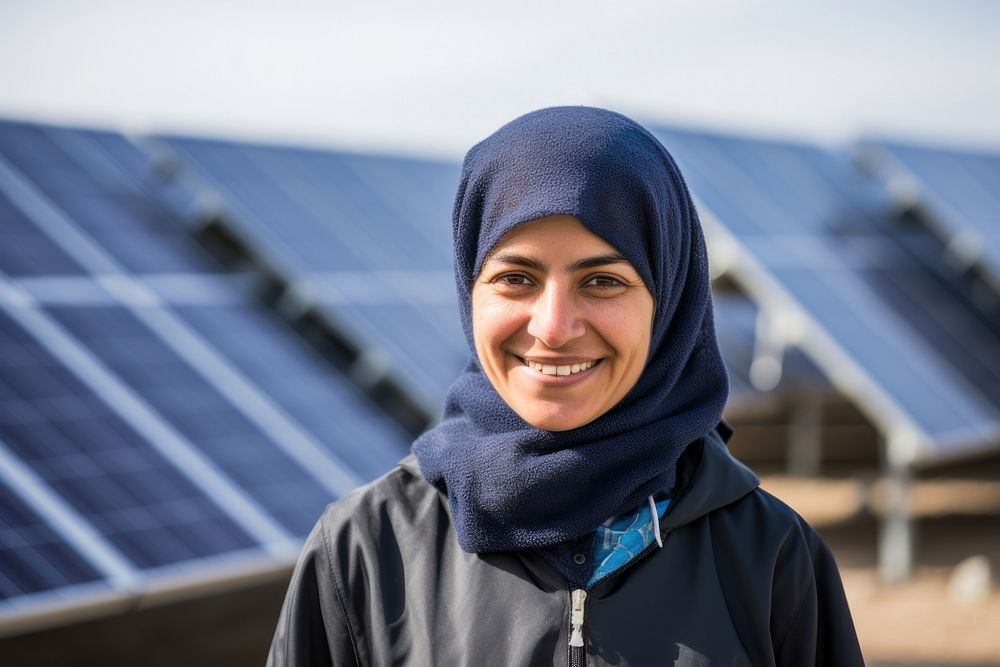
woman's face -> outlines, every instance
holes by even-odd
[[[505,235],[488,256],[472,289],[473,330],[476,350],[485,373],[502,398],[529,424],[548,431],[565,431],[589,423],[616,405],[637,381],[645,365],[649,347],[654,306],[653,297],[632,265],[612,246],[585,228],[576,218],[560,214],[520,225]]]

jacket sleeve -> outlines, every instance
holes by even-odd
[[[811,665],[835,667],[864,667],[864,662],[838,569],[832,554],[827,546],[811,527],[803,525],[803,535],[808,547],[802,555],[808,555],[808,561],[804,563],[809,584],[796,586],[776,578],[776,585],[785,586],[786,595],[775,592],[775,600],[785,600],[774,610],[779,625],[773,635],[775,661],[778,666],[791,666]],[[793,573],[799,568],[789,562],[785,564],[785,571]],[[800,560],[795,556],[789,556],[788,560]],[[794,595],[788,596],[786,591],[795,591]]]
[[[348,666],[360,665],[356,644],[344,608],[342,595],[331,566],[326,534],[321,520],[309,536],[297,561],[280,615],[267,660],[267,667]]]

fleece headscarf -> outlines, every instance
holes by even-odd
[[[465,335],[473,355],[468,367],[449,390],[443,421],[417,438],[413,448],[425,478],[447,494],[461,548],[474,553],[546,547],[588,534],[607,518],[634,508],[650,495],[673,487],[677,459],[687,446],[718,425],[728,394],[728,380],[715,335],[706,251],[699,220],[680,172],[669,153],[647,130],[621,114],[590,107],[558,107],[539,110],[517,118],[472,148],[465,158],[453,215],[456,280]],[[471,288],[488,253],[507,232],[523,223],[558,214],[571,215],[625,256],[636,269],[655,299],[651,341],[646,367],[636,383],[619,404],[589,424],[561,433],[536,429],[516,414],[495,391],[476,357],[471,318]]]

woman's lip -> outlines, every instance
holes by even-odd
[[[589,362],[599,362],[603,357],[568,357],[550,358],[526,357],[515,355],[522,363],[532,362],[547,365],[571,365]]]
[[[567,375],[548,375],[535,370],[529,367],[524,359],[520,357],[516,357],[521,363],[515,370],[525,375],[528,379],[546,386],[564,386],[577,383],[587,378],[601,367],[604,358],[599,358],[594,360],[594,365],[587,369],[583,370]]]

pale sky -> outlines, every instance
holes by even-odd
[[[977,146],[1000,147],[1000,3],[987,0],[920,1],[850,0],[839,3],[695,0],[481,2],[449,0],[345,2],[305,0],[124,0],[1,0],[0,5],[0,116],[94,125],[136,132],[174,131],[458,157],[474,142],[522,112],[555,104],[593,104],[620,110],[643,121],[688,124],[838,142],[871,132]]]

